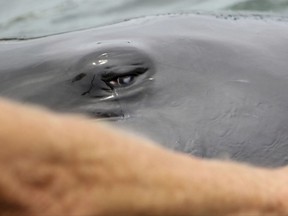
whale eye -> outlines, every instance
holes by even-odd
[[[107,71],[102,74],[101,80],[106,83],[106,85],[110,87],[111,89],[118,88],[122,88],[127,87],[135,83],[138,77],[140,76],[149,70],[148,69],[147,67],[137,67],[127,71],[127,68],[123,68],[126,70],[111,71],[107,72]]]
[[[132,84],[134,82],[135,78],[136,77],[132,75],[129,75],[125,76],[116,77],[113,79],[109,80],[107,84],[111,87],[115,88],[124,87],[125,87]]]

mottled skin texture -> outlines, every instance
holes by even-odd
[[[0,119],[1,123],[0,134],[0,166],[1,170],[0,187],[0,216],[92,216],[187,216],[283,216],[288,215],[288,190],[287,186],[288,176],[287,168],[270,170],[229,162],[199,159],[161,148],[150,141],[92,120],[74,116],[53,113],[37,108],[0,100]]]
[[[23,41],[1,41],[0,46],[0,95],[27,102],[36,103],[59,111],[84,113],[92,116],[112,119],[115,125],[132,130],[169,148],[206,158],[228,158],[262,166],[279,166],[288,164],[288,70],[288,23],[284,20],[265,18],[224,16],[220,18],[213,15],[171,15],[140,18],[105,27]],[[133,80],[127,85],[116,85],[119,77]]]

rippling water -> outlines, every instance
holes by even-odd
[[[0,0],[0,38],[15,37],[32,37],[80,29],[98,26],[123,20],[129,18],[138,16],[172,12],[188,12],[197,10],[206,11],[235,10],[246,11],[257,11],[273,13],[279,13],[284,15],[288,15],[288,0],[51,0],[47,1],[33,0]]]

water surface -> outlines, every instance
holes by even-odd
[[[221,11],[225,10],[240,11],[254,11],[272,13],[276,13],[286,15],[288,14],[288,0],[51,0],[47,1],[33,0],[0,0],[0,38],[19,37],[33,37],[81,29],[99,26],[120,21],[124,19],[146,15],[161,14],[171,12],[188,12],[200,10],[201,11]]]

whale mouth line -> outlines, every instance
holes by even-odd
[[[125,114],[123,109],[121,107],[115,108],[110,108],[105,109],[104,107],[102,108],[95,108],[95,105],[93,105],[89,104],[89,105],[79,107],[73,110],[73,112],[78,113],[82,113],[86,114],[89,118],[94,119],[104,120],[115,121],[122,120],[130,117],[128,116],[130,115]]]
[[[102,119],[100,120],[104,119],[115,120],[124,119],[125,117],[123,113],[111,112],[107,112],[95,111],[91,111],[93,112],[89,112],[88,115],[93,118],[98,119]]]

